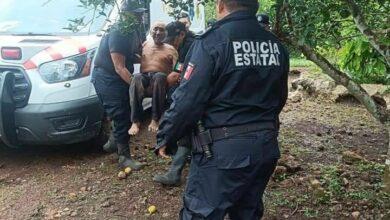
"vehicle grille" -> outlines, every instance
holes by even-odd
[[[14,83],[12,87],[13,89],[13,98],[15,105],[16,108],[21,108],[27,105],[29,96],[31,91],[31,86],[29,81],[26,75],[22,69],[11,67],[0,67],[0,73],[1,75],[6,72],[8,71],[12,72],[15,77]]]

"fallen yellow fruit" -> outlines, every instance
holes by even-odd
[[[127,174],[130,174],[132,170],[130,167],[126,167],[128,168],[125,168],[124,172]]]
[[[148,210],[149,214],[153,214],[156,213],[157,209],[156,206],[153,205],[149,207]]]
[[[121,179],[125,179],[126,177],[126,173],[122,171],[121,170],[118,174],[118,178]]]

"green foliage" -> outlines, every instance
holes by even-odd
[[[353,192],[348,192],[347,197],[348,198],[352,200],[372,200],[375,196],[375,194],[373,192],[369,191],[351,191]]]
[[[216,13],[216,5],[214,1],[209,1],[204,4],[205,8],[205,16],[206,22],[212,19],[216,19],[217,18]]]
[[[258,12],[259,13],[263,14],[267,14],[269,15],[271,19],[270,20],[275,16],[275,9],[274,11],[275,1],[273,0],[259,0],[259,4],[260,6]],[[215,0],[207,0],[209,1],[204,1],[205,11],[206,17],[206,21],[210,20],[211,19],[216,19],[216,5]]]
[[[119,22],[117,22],[117,26],[121,32],[121,33],[126,34],[128,34],[132,32],[136,29],[139,28],[140,24],[139,20],[132,14],[127,12],[121,12]]]
[[[113,7],[115,3],[115,0],[78,0],[80,1],[80,3],[79,7],[84,8],[88,11],[92,10],[94,12],[92,17],[87,20],[86,20],[85,16],[78,18],[70,19],[69,22],[68,26],[63,28],[64,29],[69,30],[75,33],[80,31],[82,29],[91,25],[95,19],[101,16],[107,17],[107,16],[105,12],[106,10]]]
[[[289,0],[292,22],[292,28],[288,27],[287,22],[284,18],[283,30],[287,33],[292,34],[299,37],[298,41],[309,45],[327,58],[336,65],[340,65],[342,69],[350,74],[353,79],[360,83],[390,83],[389,76],[384,60],[368,42],[365,36],[363,36],[357,28],[349,11],[347,6],[343,1],[321,0],[309,0],[305,1],[297,0]],[[368,25],[374,30],[384,30],[389,28],[389,19],[388,12],[390,9],[390,2],[381,0],[379,1],[370,1],[356,0],[363,13]],[[385,35],[380,40],[386,45],[390,44],[389,38]]]
[[[169,11],[169,15],[177,19],[179,15],[180,17],[181,12],[185,11],[189,11],[190,6],[191,7],[195,7],[194,5],[194,1],[192,0],[161,0],[161,1],[172,9],[173,10]]]
[[[323,195],[317,198],[317,202],[324,204],[326,204],[335,199],[337,199],[343,195],[344,190],[342,184],[342,180],[339,174],[338,168],[335,166],[327,166],[322,169],[323,174],[320,181],[323,186],[325,186],[325,191]]]
[[[369,172],[374,173],[378,175],[384,175],[385,165],[373,162],[366,161],[368,162],[362,162],[357,165],[357,170],[361,173]]]
[[[85,8],[86,11],[93,11],[93,15],[91,19],[85,22],[85,17],[77,18],[69,20],[69,26],[64,28],[72,31],[77,32],[84,28],[93,23],[94,19],[100,16],[104,16],[104,17],[108,18],[106,13],[107,9],[111,9],[111,8],[115,7],[120,10],[120,6],[119,1],[115,0],[79,0],[80,2],[79,7]],[[140,23],[139,19],[133,14],[125,11],[120,11],[119,18],[116,24],[116,28],[118,28],[122,33],[126,34],[130,33],[139,27]],[[129,3],[135,8],[140,7],[144,7],[151,2],[149,0],[144,0],[140,1],[133,1]]]
[[[306,59],[300,58],[291,58],[290,61],[290,67],[311,67],[316,65],[311,61]]]
[[[318,217],[319,213],[317,210],[314,210],[307,207],[306,206],[303,210],[303,214],[305,217],[312,218]]]
[[[351,77],[360,83],[375,83],[390,84],[390,76],[383,57],[363,38],[358,38],[354,40],[347,42],[341,49],[339,55],[340,59],[339,63],[342,69],[350,73]]]

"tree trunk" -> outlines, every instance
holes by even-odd
[[[352,15],[354,20],[357,27],[363,35],[367,37],[370,43],[385,59],[387,65],[390,69],[390,51],[389,46],[380,43],[378,37],[371,29],[366,23],[363,14],[360,9],[359,7],[354,0],[344,0],[346,3]]]
[[[342,85],[346,87],[351,94],[364,105],[367,109],[376,119],[382,123],[385,123],[390,119],[386,111],[386,108],[377,104],[374,100],[361,86],[361,85],[355,82],[345,73],[341,71],[336,68],[324,57],[313,49],[307,44],[299,44],[297,40],[292,39],[289,43],[300,50],[304,54],[307,59],[312,61],[324,71],[324,73],[328,75],[335,80],[335,82]]]
[[[383,179],[384,189],[385,192],[390,193],[390,122],[388,122],[385,126],[387,130],[388,134],[388,141],[389,141],[388,146],[387,159],[386,157],[385,168],[384,175]]]
[[[384,125],[387,131],[388,135],[388,149],[383,180],[384,186],[384,191],[390,194],[390,113],[386,109],[386,107],[383,107],[377,104],[371,96],[358,84],[351,79],[344,73],[335,68],[328,60],[319,54],[307,45],[300,45],[296,42],[292,42],[293,45],[297,46],[300,50],[306,57],[308,59],[312,61],[321,68],[324,72],[331,77],[338,83],[346,87],[351,94],[360,101],[373,116],[380,122]]]
[[[282,30],[277,30],[277,33],[281,34],[279,37],[303,53],[307,59],[313,61],[316,65],[320,67],[324,73],[328,75],[335,80],[335,82],[342,85],[346,87],[351,94],[364,105],[369,112],[380,122],[385,126],[389,135],[389,141],[388,152],[386,162],[386,168],[384,176],[383,182],[385,186],[385,191],[390,193],[390,111],[386,110],[386,106],[382,106],[375,102],[375,100],[363,89],[361,85],[353,81],[347,74],[343,72],[338,69],[333,65],[323,56],[307,44],[300,42],[296,39],[300,37],[294,32],[293,24],[293,20],[290,11],[289,12],[288,0],[278,0],[278,3],[284,2],[286,6],[277,8],[282,11],[276,14],[280,14],[285,13],[289,27],[291,28],[290,32],[290,36],[286,37],[283,34]],[[345,0],[350,2],[354,0]],[[276,19],[282,19],[280,16]],[[386,53],[389,53],[388,49]],[[278,27],[281,28],[281,25]]]

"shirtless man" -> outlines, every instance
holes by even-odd
[[[171,84],[170,80],[167,81],[167,76],[172,72],[173,68],[176,63],[178,58],[178,54],[175,48],[168,44],[162,43],[166,36],[165,24],[161,22],[156,22],[152,27],[150,32],[153,39],[148,40],[143,44],[143,48],[141,60],[141,74],[135,74],[130,86],[130,100],[132,125],[129,131],[129,135],[137,135],[140,129],[140,123],[142,118],[143,110],[142,102],[145,97],[152,97],[152,120],[148,128],[149,131],[155,132],[158,130],[159,120],[164,110],[166,101],[166,95],[169,84]]]

